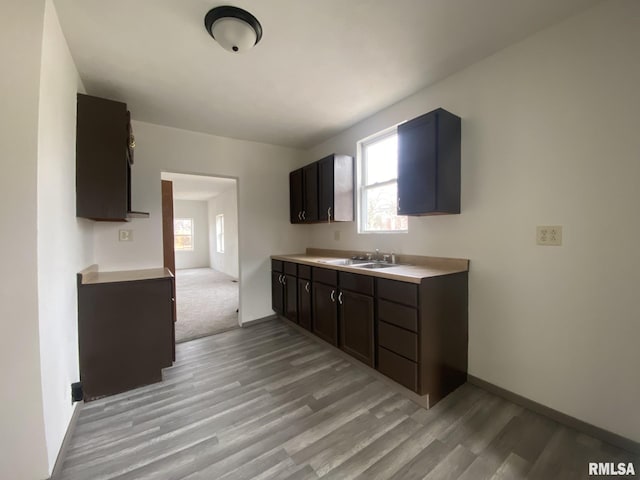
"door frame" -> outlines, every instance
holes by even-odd
[[[225,175],[221,174],[196,172],[190,171],[166,170],[161,170],[161,182],[167,181],[171,182],[171,180],[166,180],[162,179],[162,174],[180,174],[204,177],[208,177],[235,180],[237,228],[238,232],[237,236],[238,248],[237,262],[238,266],[238,326],[242,327],[243,299],[243,288],[242,263],[240,259],[242,256],[242,228],[240,202],[240,180],[238,176]],[[173,250],[173,234],[172,232],[171,243],[171,247]],[[175,252],[173,252],[174,256],[174,277],[175,275]],[[163,258],[164,256],[164,250],[166,247],[163,240]],[[171,222],[171,230],[173,233],[173,219]],[[171,216],[173,217],[173,199]],[[163,206],[163,222],[164,220],[164,204]],[[174,297],[178,302],[174,291]],[[175,280],[174,287],[175,289]]]

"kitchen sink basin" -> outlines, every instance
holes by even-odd
[[[364,263],[366,264],[355,265],[353,266],[360,268],[372,269],[387,268],[397,266],[397,264],[381,263]]]
[[[328,264],[333,265],[343,265],[348,266],[352,265],[354,266],[358,266],[365,263],[370,263],[370,261],[366,260],[359,260],[347,258],[343,259],[323,260],[319,260],[319,262]]]

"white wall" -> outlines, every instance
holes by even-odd
[[[384,110],[308,152],[307,162],[333,152],[355,154],[358,139],[441,106],[462,117],[462,211],[461,215],[410,218],[408,235],[357,235],[355,223],[306,227],[310,246],[404,252],[470,258],[470,374],[598,426],[640,442],[640,418],[637,411],[640,389],[637,370],[640,363],[640,309],[637,299],[640,282],[640,216],[637,211],[640,204],[640,134],[640,61],[640,1],[620,0],[601,3],[582,14],[546,30]],[[563,247],[539,247],[535,245],[536,224],[564,226]],[[334,241],[334,230],[341,230],[341,241]]]
[[[160,180],[162,171],[169,172],[233,177],[238,178],[239,203],[240,313],[241,323],[272,315],[270,289],[270,254],[294,252],[304,249],[304,232],[289,223],[288,212],[289,206],[288,173],[296,167],[302,153],[294,149],[203,134],[141,122],[133,122],[136,138],[136,161],[133,167],[132,203],[135,210],[150,211],[150,218],[134,220],[126,226],[134,230],[134,242],[118,242],[118,231],[122,224],[95,224],[95,246],[96,262],[105,270],[153,267],[162,265],[161,204]]]
[[[0,20],[0,57],[3,67],[0,77],[0,139],[3,173],[0,177],[2,232],[0,239],[0,263],[3,267],[0,281],[0,318],[3,326],[0,341],[0,478],[19,480],[43,479],[48,476],[48,469],[43,414],[39,348],[37,278],[37,200],[38,104],[43,21],[45,5],[44,0],[25,2],[10,2],[3,5]]]
[[[231,188],[208,201],[209,224],[210,238],[210,248],[211,268],[224,273],[238,279],[238,235],[237,192],[236,188]],[[220,214],[224,215],[224,253],[217,252],[216,233],[216,216]]]
[[[73,411],[71,403],[70,384],[79,380],[77,324],[77,298],[76,273],[93,263],[92,221],[75,218],[75,165],[76,93],[84,90],[59,24],[55,8],[51,0],[47,0],[46,4],[43,36],[38,139],[38,170],[37,175],[38,197],[38,297],[40,336],[40,362],[42,374],[42,392],[49,470],[52,470]]]
[[[205,268],[210,266],[209,248],[209,229],[208,206],[207,201],[174,200],[174,218],[189,218],[193,219],[194,232],[193,244],[194,248],[193,251],[175,251],[175,261],[176,269],[201,268]]]

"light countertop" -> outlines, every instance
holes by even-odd
[[[99,271],[97,265],[92,265],[78,274],[81,276],[81,284],[84,285],[106,283],[134,281],[155,279],[168,278],[173,277],[169,269],[160,267],[148,269],[121,271],[107,271],[103,272]]]
[[[363,252],[331,250],[307,249],[307,253],[280,255],[271,255],[272,259],[335,270],[368,275],[376,277],[421,284],[421,279],[469,271],[469,260],[452,258],[405,255],[396,255],[396,266],[376,269],[370,269],[349,265],[333,265],[324,262],[330,260],[350,258]]]

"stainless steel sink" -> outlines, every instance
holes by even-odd
[[[355,267],[360,268],[372,269],[387,268],[397,266],[397,264],[381,263],[366,263],[364,264],[354,265]]]
[[[319,260],[319,262],[332,265],[341,265],[350,266],[348,265],[358,266],[361,264],[365,263],[369,263],[371,261],[365,260],[359,260],[347,258],[343,259],[323,260]]]

